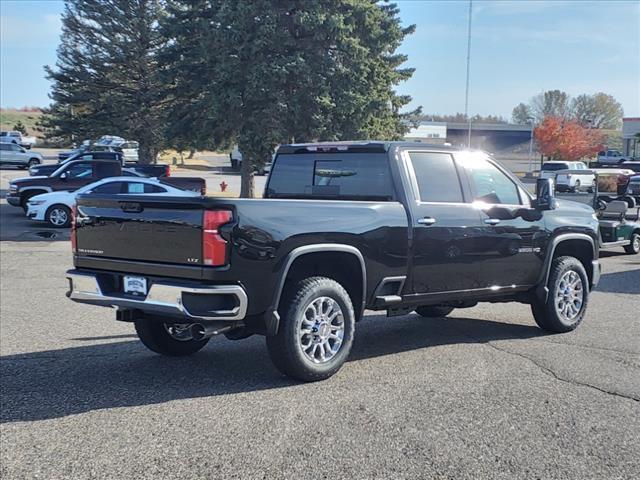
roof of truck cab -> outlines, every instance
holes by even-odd
[[[316,151],[316,149],[332,149],[350,151],[386,152],[393,147],[406,148],[435,149],[443,151],[461,151],[466,149],[447,145],[435,144],[430,144],[422,142],[408,141],[379,141],[372,140],[368,141],[347,141],[325,142],[310,143],[288,144],[282,145],[278,147],[277,153],[283,153],[287,154],[294,153],[302,153],[305,151]]]

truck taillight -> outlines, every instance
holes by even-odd
[[[171,172],[170,167],[171,166],[167,164],[166,166],[165,164],[165,175],[166,177],[170,177]]]
[[[75,204],[72,208],[71,223],[71,241],[72,253],[75,254],[77,253],[77,232],[76,223],[77,211],[77,207]]]
[[[230,222],[232,218],[232,212],[228,210],[205,210],[203,217],[203,231],[202,235],[203,255],[203,264],[209,266],[221,266],[227,264],[227,242],[220,236],[219,231],[220,227]]]

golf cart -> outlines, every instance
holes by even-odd
[[[607,247],[622,246],[627,254],[640,254],[640,206],[636,205],[635,198],[625,195],[619,196],[612,192],[607,191],[607,184],[598,180],[594,206],[599,220],[600,238],[601,248]],[[604,191],[600,191],[600,187],[604,187]]]

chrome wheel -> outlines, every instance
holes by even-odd
[[[164,323],[163,325],[165,330],[169,335],[172,338],[179,341],[189,341],[194,340],[190,330],[191,324],[168,324]]]
[[[342,345],[345,331],[343,313],[338,303],[331,298],[322,296],[312,300],[307,306],[299,324],[298,344],[306,359],[314,363],[325,363],[332,359],[339,351]]]
[[[637,252],[640,251],[640,237],[639,235],[635,235],[633,241],[633,250]]]
[[[50,223],[56,226],[61,226],[65,225],[68,221],[68,216],[67,212],[63,209],[59,208],[55,208],[50,211],[49,215],[49,219]]]
[[[584,300],[584,291],[582,279],[577,272],[571,270],[564,273],[557,284],[555,295],[555,305],[556,311],[559,316],[564,322],[571,323],[579,316]]]

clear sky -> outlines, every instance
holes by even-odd
[[[602,91],[612,94],[622,103],[626,116],[640,116],[640,0],[605,1],[545,0],[474,0],[472,29],[470,113],[510,115],[512,107],[546,89],[562,89],[573,95]],[[400,0],[399,4],[403,23],[417,25],[416,33],[406,39],[400,51],[409,55],[408,65],[417,68],[414,78],[399,87],[399,92],[410,94],[414,99],[413,106],[422,105],[425,113],[454,113],[464,111],[465,66],[468,1]],[[60,31],[60,15],[64,4],[58,0],[0,0],[0,105],[4,107],[48,106],[48,81],[44,79],[43,64],[53,64]]]

